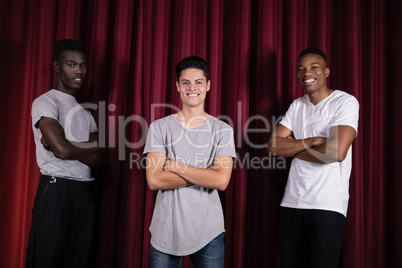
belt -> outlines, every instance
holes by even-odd
[[[95,188],[95,181],[80,181],[69,179],[58,177],[46,175],[41,175],[41,179],[45,180],[51,184],[68,186],[71,187],[86,189],[90,189]]]

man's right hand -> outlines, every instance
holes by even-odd
[[[40,141],[45,150],[49,151],[50,153],[51,151],[50,147],[46,141],[43,136],[42,136]]]

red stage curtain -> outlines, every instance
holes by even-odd
[[[76,38],[86,45],[89,64],[89,74],[85,86],[79,94],[81,100],[97,104],[99,109],[94,110],[107,150],[109,166],[102,175],[102,192],[99,239],[98,267],[149,267],[149,228],[156,193],[147,189],[143,164],[140,159],[148,126],[154,120],[171,113],[180,103],[175,87],[174,67],[181,58],[193,54],[204,57],[211,67],[211,87],[206,106],[208,112],[232,124],[235,130],[235,139],[239,160],[236,164],[229,187],[221,195],[226,224],[226,267],[277,267],[276,213],[286,179],[286,163],[266,154],[264,146],[274,125],[284,113],[293,99],[304,94],[296,79],[296,65],[298,53],[307,46],[321,47],[327,54],[331,72],[329,83],[331,88],[344,90],[356,96],[361,105],[358,135],[353,145],[353,168],[350,183],[350,199],[342,260],[342,268],[402,267],[402,218],[400,205],[402,201],[401,163],[398,153],[402,150],[401,91],[399,76],[402,72],[401,63],[402,1],[386,0],[150,0],[15,0],[0,2],[0,40],[2,49],[0,111],[2,121],[0,160],[0,207],[3,214],[0,221],[0,267],[23,267],[34,197],[39,178],[31,126],[30,110],[33,99],[53,87],[55,78],[52,69],[52,45],[60,38]],[[192,267],[187,258],[184,267]],[[157,106],[167,103],[173,107]]]

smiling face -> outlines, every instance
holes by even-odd
[[[306,54],[299,59],[297,70],[298,80],[301,85],[309,94],[321,91],[326,91],[328,90],[326,82],[326,78],[330,75],[330,70],[327,66],[324,59],[320,56],[316,54]]]
[[[57,74],[57,82],[56,89],[71,95],[74,95],[76,90],[81,88],[87,73],[86,58],[83,52],[78,50],[64,50],[60,55],[57,61],[54,62],[53,66]]]
[[[178,82],[176,82],[177,89],[180,94],[181,99],[184,106],[191,107],[203,106],[206,97],[206,93],[210,88],[210,80],[209,82],[201,69],[189,68],[182,71]]]

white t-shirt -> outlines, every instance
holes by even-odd
[[[224,220],[221,202],[217,190],[208,189],[195,185],[171,190],[159,190],[157,196],[150,229],[152,235],[151,240],[152,246],[162,252],[179,256],[189,255],[201,249],[217,236],[224,231]],[[236,158],[234,142],[233,129],[226,123],[212,116],[202,125],[195,129],[186,129],[178,122],[174,115],[171,115],[155,121],[150,126],[144,151],[144,155],[150,152],[159,152],[166,153],[166,158],[204,169],[212,165],[215,155],[228,155]]]
[[[90,133],[98,131],[95,121],[90,112],[86,110],[76,101],[75,97],[57,90],[53,89],[35,99],[32,105],[32,125],[36,147],[36,155],[38,165],[42,174],[52,176],[62,177],[75,180],[86,181],[94,180],[91,175],[90,168],[78,160],[63,160],[55,157],[53,153],[44,149],[40,141],[42,134],[37,124],[42,117],[52,118],[58,121],[64,130],[66,139],[71,141],[84,142],[89,141]]]
[[[352,146],[351,146],[344,161],[327,164],[317,164],[295,158],[292,161],[289,176],[281,206],[285,207],[305,209],[318,209],[338,212],[346,216],[349,197],[349,181],[352,165]],[[335,90],[332,94],[315,106],[310,101],[308,95],[302,97],[295,100],[291,105],[280,123],[292,131],[296,139],[303,139],[311,137],[328,137],[330,128],[336,126],[345,125],[353,127],[357,134],[359,111],[359,104],[355,97],[343,91]]]

